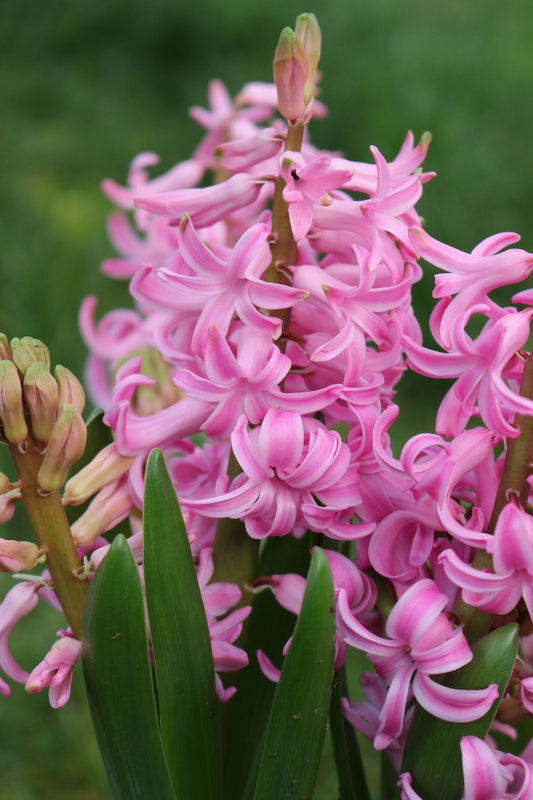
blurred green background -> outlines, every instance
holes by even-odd
[[[531,186],[533,182],[532,136],[533,14],[530,0],[475,0],[372,0],[318,0],[307,8],[294,0],[173,2],[160,0],[0,0],[0,171],[0,328],[10,336],[34,335],[48,342],[55,360],[81,373],[85,352],[75,324],[81,297],[93,292],[100,297],[99,313],[128,301],[125,286],[109,282],[99,274],[99,261],[112,254],[104,230],[109,204],[99,193],[99,180],[106,175],[124,181],[131,156],[146,149],[161,154],[161,170],[188,156],[200,134],[186,112],[191,104],[205,104],[207,80],[219,76],[234,94],[248,80],[271,80],[271,58],[281,29],[303,11],[315,11],[323,30],[322,98],[331,111],[328,119],[312,123],[313,142],[357,160],[369,160],[369,145],[376,144],[387,158],[393,158],[410,128],[418,139],[426,129],[434,138],[424,167],[439,173],[426,187],[419,209],[432,235],[469,250],[481,239],[500,230],[519,231],[525,249],[533,249]],[[49,710],[46,695],[30,698],[16,685],[11,699],[0,699],[0,798],[78,800],[110,797],[90,728],[79,673],[70,705],[57,713]],[[13,634],[13,651],[29,669],[41,658],[62,618],[45,609],[25,622],[26,635]],[[403,436],[432,424],[436,400],[426,386],[408,377],[401,391]],[[420,316],[428,318],[429,282],[416,287],[415,298]],[[315,797],[320,800],[337,797],[327,772]]]

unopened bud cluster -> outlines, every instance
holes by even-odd
[[[38,340],[30,337],[14,338],[9,344],[5,335],[0,334],[0,409],[1,439],[20,453],[33,452],[43,455],[37,477],[38,486],[43,493],[55,491],[63,485],[69,469],[82,455],[85,448],[87,433],[82,414],[85,404],[85,393],[78,379],[66,368],[57,365],[52,375],[50,368],[50,355],[46,346]]]
[[[290,123],[307,122],[312,114],[318,63],[320,58],[321,44],[321,32],[314,14],[307,13],[298,16],[294,32],[290,27],[284,28],[280,36],[273,63],[274,82],[277,90],[279,111]]]

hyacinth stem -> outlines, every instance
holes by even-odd
[[[212,582],[230,582],[238,585],[243,595],[238,605],[243,606],[250,602],[252,596],[248,589],[256,576],[256,570],[259,547],[259,542],[250,538],[247,533],[243,522],[239,519],[222,518],[217,522],[217,527],[213,557],[214,570]],[[228,468],[228,474],[231,480],[241,472],[241,468],[232,452],[231,453]]]
[[[264,280],[291,286],[291,278],[285,267],[296,263],[298,253],[297,246],[292,233],[288,210],[288,205],[283,198],[282,194],[286,184],[285,180],[279,175],[276,180],[272,210],[272,237],[271,246],[272,260],[264,275]],[[303,139],[304,125],[302,121],[289,124],[285,149],[289,151],[300,152]],[[288,331],[290,323],[290,308],[275,311],[271,313],[283,320],[283,334]]]
[[[46,564],[51,576],[55,593],[61,605],[75,637],[81,639],[82,617],[88,586],[87,580],[80,580],[82,564],[77,554],[64,508],[58,490],[45,494],[40,491],[37,476],[44,456],[39,453],[30,436],[26,453],[21,453],[15,445],[10,445],[10,452],[16,467],[21,486],[22,499],[36,534],[39,546],[46,551]]]
[[[519,498],[521,505],[526,509],[530,489],[527,479],[532,472],[533,458],[533,416],[517,414],[515,418],[515,426],[519,429],[520,433],[518,437],[508,440],[503,469],[488,529],[488,533],[493,533],[499,514],[507,502],[507,493],[512,490]],[[533,400],[533,360],[530,355],[526,361],[519,393],[523,397]]]
[[[221,519],[218,523],[213,557],[214,563],[214,581],[230,581],[238,585],[243,593],[240,605],[250,602],[250,596],[246,587],[251,584],[255,576],[258,553],[258,542],[251,539],[246,532],[244,525],[241,520]],[[278,176],[275,186],[272,213],[272,240],[271,244],[272,260],[264,275],[264,280],[290,285],[290,276],[284,267],[295,263],[297,256],[297,246],[292,233],[288,211],[288,204],[284,201],[282,193],[286,183],[282,177]],[[289,124],[286,142],[286,150],[299,152],[303,141],[304,125],[302,121]],[[290,309],[282,309],[271,312],[283,320],[283,333],[288,330],[290,323]],[[231,478],[235,477],[241,470],[232,454],[227,474]]]

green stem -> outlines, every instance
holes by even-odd
[[[75,637],[81,639],[83,610],[89,582],[79,579],[82,564],[77,554],[64,508],[58,491],[42,495],[37,480],[37,475],[44,456],[37,451],[34,442],[29,438],[27,451],[21,454],[15,445],[10,445],[10,452],[16,467],[21,486],[22,499],[36,534],[39,546],[46,551],[46,564],[52,579],[55,593],[62,607]]]
[[[242,596],[238,605],[242,606],[250,603],[253,597],[248,588],[256,576],[256,571],[259,548],[259,542],[249,537],[244,524],[240,519],[221,518],[218,522],[213,553],[214,572],[212,582],[224,582],[228,581],[238,585],[242,592]],[[232,479],[240,473],[241,469],[232,451],[231,453],[228,468],[228,476]]]
[[[285,268],[296,263],[298,252],[297,246],[292,233],[288,211],[288,205],[283,198],[282,194],[286,184],[285,180],[278,175],[275,186],[272,210],[272,239],[271,246],[272,260],[264,275],[264,280],[291,286],[291,277]],[[285,150],[299,152],[303,141],[304,125],[302,121],[289,124]],[[288,331],[290,324],[290,308],[273,311],[272,314],[283,319],[283,334]]]
[[[532,472],[533,452],[533,416],[517,414],[515,418],[515,425],[520,431],[519,436],[508,441],[502,474],[488,528],[488,533],[493,533],[499,514],[507,502],[507,492],[512,491],[518,495],[521,505],[526,508],[530,489],[527,479]],[[519,393],[522,397],[533,399],[533,359],[529,356],[526,361]]]

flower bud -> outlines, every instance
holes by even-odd
[[[12,360],[12,355],[10,346],[6,336],[4,333],[0,333],[0,359]]]
[[[29,414],[32,434],[36,442],[47,443],[56,419],[59,393],[57,383],[44,363],[40,361],[35,361],[28,366],[25,372],[23,382],[23,392],[25,404]]]
[[[65,404],[51,432],[42,464],[37,475],[37,480],[40,487],[44,492],[52,492],[61,487],[65,480],[70,467],[80,459],[84,452],[87,438],[87,431],[85,423],[81,415],[73,405]]]
[[[28,430],[25,419],[22,395],[22,386],[17,368],[11,360],[1,360],[0,365],[0,416],[5,436],[10,443],[19,444],[28,438]]]
[[[101,450],[89,464],[68,480],[63,497],[63,505],[80,505],[105,486],[128,470],[134,459],[130,457],[119,455],[114,442]]]
[[[295,32],[301,43],[307,58],[309,69],[304,89],[304,101],[307,114],[310,114],[314,97],[317,68],[321,52],[321,33],[319,25],[315,15],[311,13],[305,13],[298,16],[296,23]]]
[[[68,369],[58,364],[54,369],[54,374],[59,390],[58,408],[61,409],[66,403],[74,406],[81,414],[85,408],[86,398],[85,393],[81,383],[75,375]]]
[[[20,489],[16,488],[4,493],[0,494],[0,524],[3,524],[12,518],[15,510],[15,501],[21,498],[21,494]]]
[[[283,117],[290,122],[294,122],[303,118],[305,109],[304,94],[304,89],[309,71],[309,66],[306,55],[299,38],[288,26],[281,33],[275,53],[273,64],[273,74],[278,96],[278,108]]]
[[[49,370],[50,366],[50,354],[48,348],[39,340],[28,336],[26,337],[11,339],[12,358],[22,375],[24,375],[29,365],[34,362],[44,362]]]
[[[86,510],[71,527],[73,539],[77,547],[91,546],[99,536],[112,528],[127,517],[133,507],[133,502],[129,490],[127,476],[121,476],[101,490],[93,499]]]
[[[0,572],[11,573],[22,571],[28,571],[32,570],[43,555],[43,551],[34,543],[24,541],[8,540],[0,539]]]

